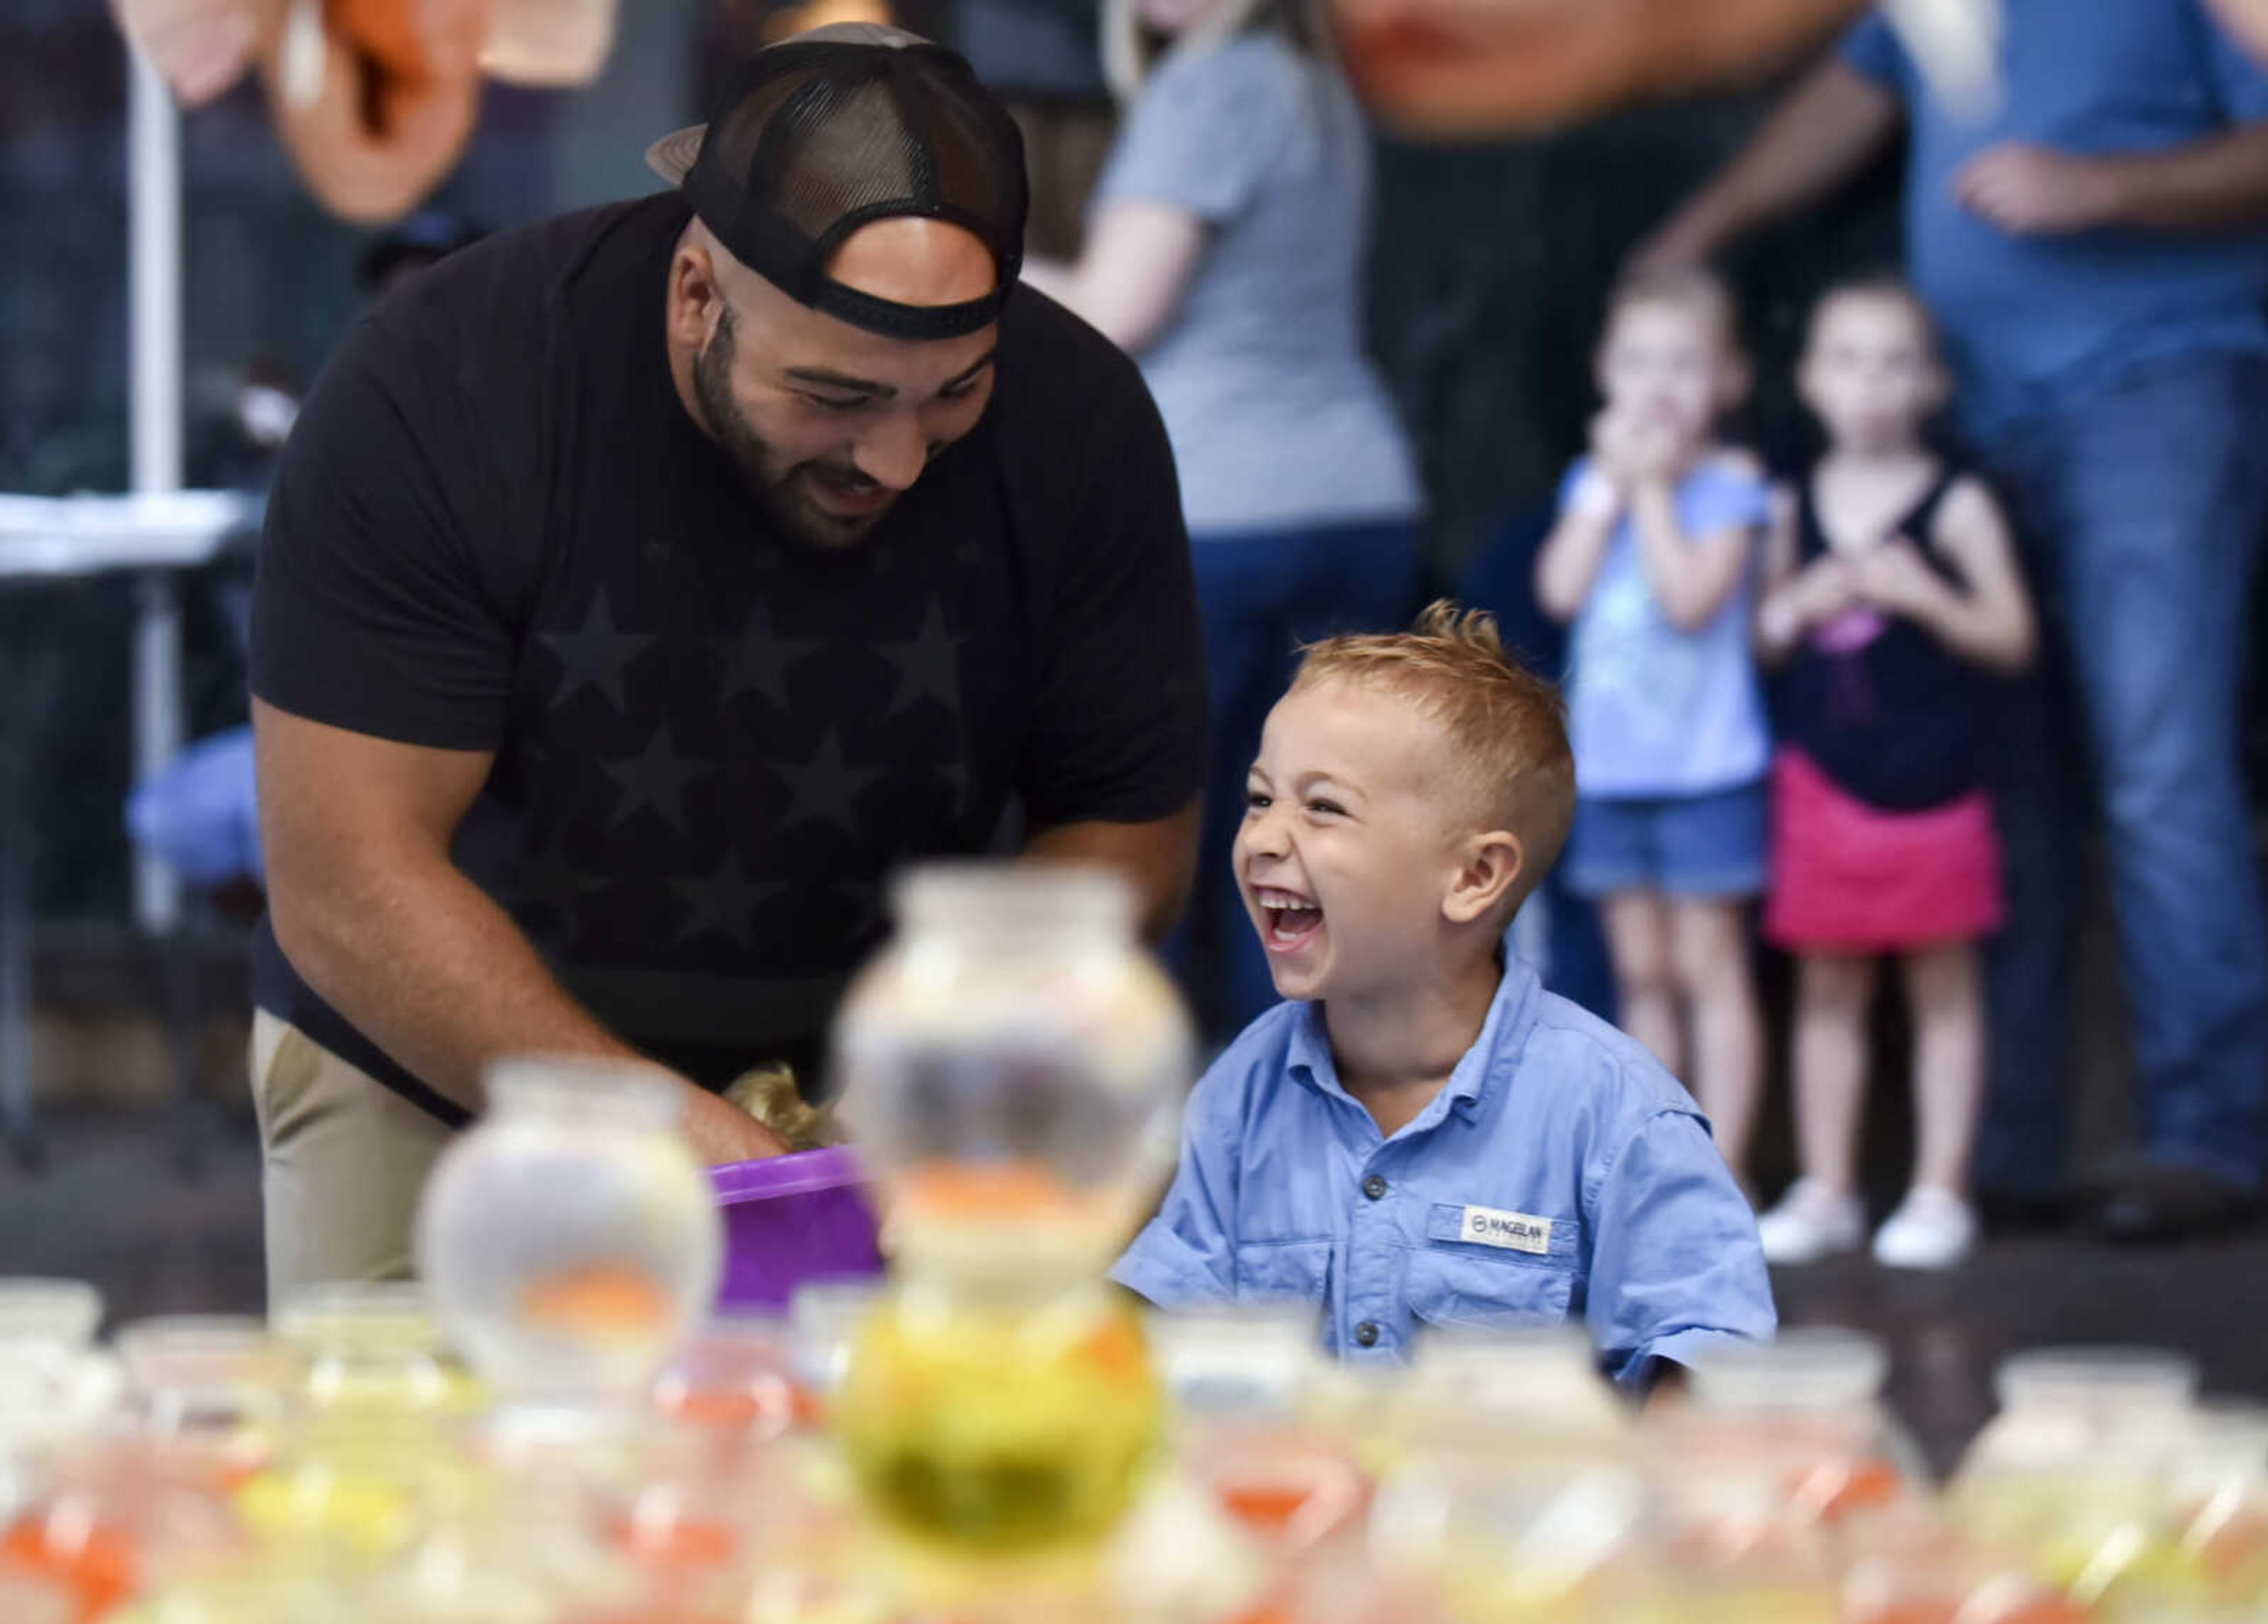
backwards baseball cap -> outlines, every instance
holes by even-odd
[[[907,340],[961,337],[995,320],[1020,272],[1028,200],[1021,137],[1013,121],[958,55],[904,31],[872,24],[840,24],[815,30],[763,50],[733,70],[709,121],[665,136],[647,151],[648,165],[686,194],[697,217],[733,256],[801,303],[873,332]],[[844,239],[865,224],[895,216],[934,218],[968,229],[991,251],[999,279],[985,298],[952,305],[917,306],[877,298],[831,279],[827,268]]]

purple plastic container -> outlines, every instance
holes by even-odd
[[[837,1147],[709,1168],[725,1225],[725,1255],[718,1305],[723,1309],[783,1309],[799,1285],[812,1280],[879,1275],[882,1271],[875,1218],[863,1194],[864,1177],[849,1150]]]

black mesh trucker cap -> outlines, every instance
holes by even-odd
[[[733,71],[710,121],[666,136],[647,151],[648,165],[686,194],[699,218],[735,258],[802,303],[873,332],[909,340],[959,337],[994,321],[1020,272],[1028,191],[1018,126],[957,54],[903,31],[866,23],[817,29],[762,51]],[[999,275],[995,291],[980,299],[947,306],[912,306],[873,297],[831,280],[825,270],[844,238],[870,221],[904,215],[936,218],[967,228],[990,249]]]

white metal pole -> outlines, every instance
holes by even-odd
[[[136,493],[167,493],[180,489],[183,475],[182,302],[180,120],[171,94],[143,52],[129,47],[129,215],[131,472]],[[137,582],[137,612],[133,651],[134,767],[137,781],[148,779],[171,761],[180,744],[180,619],[173,582],[161,571],[151,571]],[[144,852],[136,856],[134,879],[134,915],[144,930],[170,930],[179,915],[179,883],[169,865]]]

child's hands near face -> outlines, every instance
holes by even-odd
[[[1798,584],[1794,602],[1804,628],[1814,628],[1832,621],[1861,600],[1858,572],[1849,560],[1830,555],[1820,558],[1807,569]]]
[[[1857,564],[1857,590],[1865,601],[1884,611],[1916,618],[1925,617],[1944,599],[1946,586],[1923,559],[1911,540],[1900,535],[1870,550]]]
[[[1590,444],[1597,470],[1618,487],[1626,486],[1633,478],[1632,445],[1637,424],[1631,415],[1610,406],[1598,411],[1590,423]]]
[[[1675,423],[1664,417],[1648,416],[1636,419],[1630,429],[1626,452],[1632,480],[1642,482],[1667,482],[1675,479],[1690,459],[1694,448],[1690,438]]]

